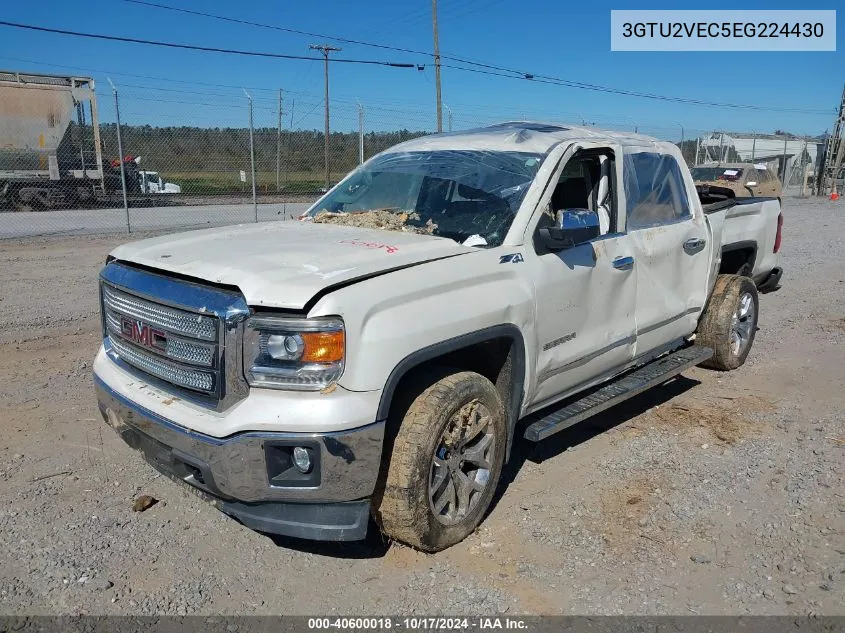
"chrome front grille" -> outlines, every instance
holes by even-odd
[[[146,323],[160,327],[174,334],[209,341],[217,341],[217,318],[198,314],[157,304],[142,298],[128,294],[104,284],[103,291],[103,300],[106,307],[122,315],[142,320]]]
[[[111,262],[101,272],[101,303],[106,351],[113,360],[135,371],[194,394],[219,410],[245,395],[246,387],[241,367],[241,341],[242,323],[249,312],[242,297],[234,293],[168,277]]]
[[[119,337],[110,337],[110,344],[120,358],[129,364],[154,376],[182,387],[207,393],[213,392],[215,376],[212,372],[206,372],[185,367],[140,350],[136,346],[129,344],[123,339]]]
[[[214,367],[216,344],[196,341],[175,336],[168,331],[157,351],[172,360],[210,368]],[[133,343],[132,329],[139,321],[124,314],[113,309],[108,302],[104,299],[104,313],[108,335],[124,338]],[[142,323],[149,324],[149,322],[140,321]],[[104,289],[104,294],[108,291]]]
[[[214,394],[219,379],[216,360],[219,331],[217,318],[162,305],[117,289],[104,283],[102,289],[103,312],[107,335],[113,352],[124,362],[155,377],[185,388],[208,394]]]

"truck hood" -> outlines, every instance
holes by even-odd
[[[194,231],[144,240],[120,246],[111,253],[116,259],[215,283],[239,287],[249,305],[301,309],[320,291],[327,287],[429,261],[473,252],[473,248],[461,245],[450,239],[431,236],[298,221],[260,223]]]

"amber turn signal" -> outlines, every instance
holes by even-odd
[[[342,360],[344,356],[345,342],[344,330],[337,331],[323,332],[305,332],[301,333],[305,348],[301,360],[303,362],[312,362],[323,363],[336,362]]]

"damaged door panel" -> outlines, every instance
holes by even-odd
[[[706,248],[709,237],[704,219],[689,195],[696,195],[685,186],[681,168],[673,156],[647,151],[625,154],[623,175],[626,194],[627,228],[638,269],[636,306],[637,339],[636,352],[638,357],[684,336],[693,330],[706,301],[707,287],[705,282],[709,270],[711,250]]]
[[[536,387],[530,402],[532,408],[538,407],[571,389],[632,360],[635,348],[635,305],[638,274],[630,236],[617,231],[618,196],[614,186],[617,148],[595,144],[580,144],[563,162],[554,179],[555,185],[541,202],[543,209],[538,218],[538,230],[555,221],[562,213],[574,210],[582,216],[606,214],[605,221],[599,220],[599,237],[558,251],[545,250],[539,242],[537,255],[529,262],[535,287],[537,312],[544,317],[537,322],[537,349]]]

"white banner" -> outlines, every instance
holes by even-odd
[[[611,10],[611,51],[836,51],[836,10],[720,10]]]

